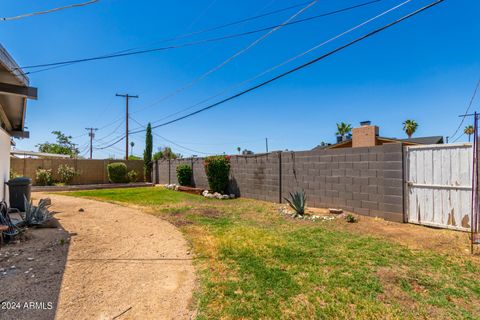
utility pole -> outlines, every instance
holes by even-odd
[[[270,152],[269,151],[268,144],[268,138],[265,138],[266,146],[266,153]]]
[[[117,97],[124,97],[126,101],[126,130],[125,135],[126,141],[126,145],[125,160],[128,160],[129,154],[128,149],[129,151],[129,133],[128,135],[129,127],[129,99],[132,98],[139,98],[139,96],[138,95],[120,94],[116,94]]]
[[[96,128],[84,128],[89,131],[90,143],[90,159],[92,159],[93,151],[93,139],[95,135],[95,133],[93,133],[99,129]]]

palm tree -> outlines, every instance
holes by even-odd
[[[345,140],[346,136],[350,133],[351,133],[352,129],[351,125],[343,122],[342,121],[339,125],[337,122],[337,130],[336,135],[342,137],[342,140]]]
[[[240,155],[241,152],[241,147],[237,147],[237,150]]]
[[[465,127],[464,132],[467,136],[468,134],[468,140],[470,143],[471,138],[471,134],[472,136],[475,132],[474,127],[471,125]]]
[[[133,141],[131,143],[130,141],[131,151],[131,155],[133,155],[133,148],[135,144]]]
[[[403,122],[403,129],[410,139],[415,132],[418,127],[418,123],[414,120],[405,120],[407,121]]]

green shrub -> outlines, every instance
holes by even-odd
[[[349,223],[354,223],[358,222],[358,219],[354,216],[352,214],[348,214],[347,216],[346,214],[345,220]]]
[[[63,164],[58,166],[57,172],[60,178],[59,180],[60,182],[65,184],[69,184],[77,174],[74,167],[71,167],[65,164],[64,166]]]
[[[180,185],[183,186],[190,186],[192,181],[193,171],[191,167],[189,165],[185,164],[180,164],[182,165],[177,166],[176,171],[177,175],[177,179]]]
[[[115,163],[111,163],[107,165],[108,177],[110,182],[115,183],[124,183],[128,182],[127,171],[127,167],[125,163],[121,162],[117,162]]]
[[[36,184],[43,186],[48,186],[53,185],[54,181],[53,182],[52,171],[53,170],[47,169],[38,168],[36,171]]]
[[[137,182],[138,180],[138,173],[134,170],[132,170],[127,173],[128,182]]]
[[[212,156],[205,159],[205,170],[208,180],[210,190],[214,192],[225,193],[227,189],[229,180],[230,162],[230,156]]]
[[[14,171],[15,170],[10,169],[9,179],[11,180],[21,176],[21,175]]]

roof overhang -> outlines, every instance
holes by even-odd
[[[25,132],[24,129],[27,99],[37,99],[37,89],[29,86],[29,80],[14,60],[5,49],[0,44],[0,121],[1,125],[11,136],[23,138],[28,137],[28,132]]]

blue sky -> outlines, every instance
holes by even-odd
[[[312,148],[323,141],[334,142],[335,123],[342,121],[356,125],[363,120],[369,120],[378,125],[382,136],[403,138],[402,121],[414,118],[420,125],[416,136],[451,135],[459,123],[458,115],[464,112],[480,75],[479,50],[480,2],[472,0],[447,0],[441,4],[411,19],[328,58],[254,92],[188,119],[154,130],[158,134],[188,149],[184,149],[154,136],[154,147],[169,146],[186,156],[193,154],[235,153],[238,146],[258,152],[265,151],[265,137],[269,138],[270,150],[303,150]],[[153,53],[77,64],[30,75],[31,85],[39,88],[39,99],[28,103],[27,124],[32,138],[16,142],[19,149],[34,150],[37,143],[53,139],[51,130],[60,130],[73,136],[83,152],[88,142],[85,127],[98,127],[96,146],[101,146],[124,133],[123,122],[110,123],[124,116],[124,100],[114,97],[116,93],[138,94],[141,98],[130,101],[131,117],[142,124],[157,120],[218,93],[330,38],[403,1],[385,0],[362,8],[280,29],[265,40],[193,86],[155,105],[151,105],[219,64],[260,37],[262,33],[224,41]],[[303,2],[280,0],[244,1],[222,0],[156,1],[103,0],[90,6],[0,23],[1,42],[21,66],[101,55],[135,47],[146,48],[166,45],[157,43],[162,39],[222,24]],[[244,88],[300,64],[429,2],[420,0],[413,0],[400,9],[265,76]],[[168,43],[173,44],[242,32],[282,23],[301,8],[296,9],[228,28]],[[9,16],[70,4],[75,0],[33,1],[2,0],[2,15]],[[297,18],[302,18],[365,2],[360,0],[346,1],[321,0]],[[94,157],[123,156],[125,146],[122,142],[112,148],[94,152]],[[143,149],[144,134],[136,134],[130,138],[136,143],[133,152],[139,156]],[[140,127],[131,120],[131,129]],[[478,98],[473,108],[480,105]],[[221,96],[226,97],[235,90]]]

